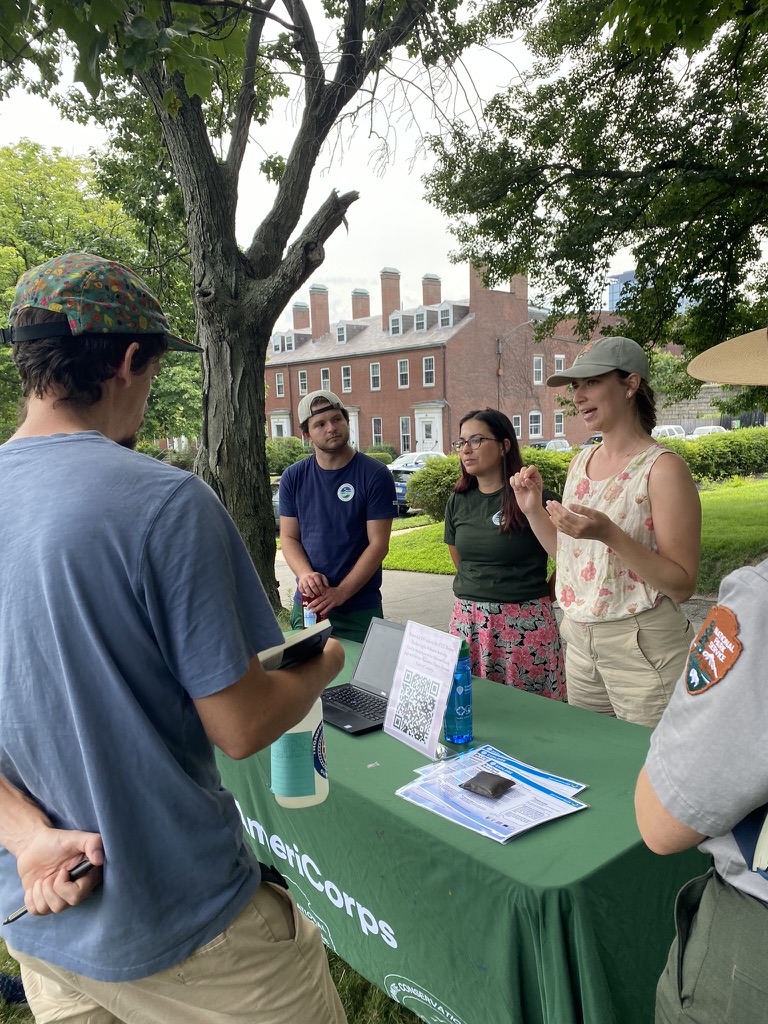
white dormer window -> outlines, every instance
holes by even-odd
[[[272,338],[272,351],[276,353],[280,352],[282,348],[282,335],[278,334],[274,334]]]
[[[400,314],[397,313],[390,316],[390,334],[393,336],[399,336],[402,332],[402,322]]]
[[[414,321],[414,330],[417,332],[425,331],[427,328],[427,321],[426,312],[422,311],[415,312]]]
[[[337,344],[345,344],[347,340],[346,330],[346,326],[342,324],[337,326]]]
[[[292,332],[285,335],[285,351],[294,351],[295,347],[295,341],[294,336]]]
[[[439,309],[439,327],[445,327],[452,326],[452,312],[451,307],[447,306]]]

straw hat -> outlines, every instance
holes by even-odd
[[[768,385],[768,328],[758,330],[733,338],[715,346],[695,357],[688,365],[687,372],[692,376],[703,381],[725,384]]]

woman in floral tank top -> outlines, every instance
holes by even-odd
[[[535,467],[525,467],[511,479],[518,502],[540,542],[557,561],[558,599],[565,615],[561,630],[566,643],[566,674],[569,703],[652,727],[658,722],[682,670],[694,631],[678,605],[694,593],[699,562],[701,515],[698,493],[684,459],[650,437],[656,421],[654,396],[648,382],[651,371],[643,349],[632,340],[614,336],[587,344],[569,369],[548,378],[548,386],[571,385],[574,403],[590,431],[603,433],[601,445],[582,450],[571,462],[562,502],[541,502],[541,477]]]

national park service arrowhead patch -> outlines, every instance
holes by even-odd
[[[698,695],[720,682],[737,661],[742,651],[742,645],[738,638],[739,626],[735,615],[728,607],[716,604],[710,611],[691,646],[689,654],[686,683],[688,694]]]

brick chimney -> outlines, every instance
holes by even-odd
[[[528,299],[528,277],[525,275],[514,275],[510,280],[510,292],[514,297],[527,311]]]
[[[423,305],[438,305],[442,301],[441,294],[441,280],[439,276],[432,274],[425,274],[422,279],[422,301]]]
[[[317,340],[330,332],[329,306],[329,296],[327,287],[320,284],[314,284],[309,288],[311,313],[311,332],[313,340]]]
[[[364,289],[355,289],[352,293],[352,320],[370,317],[370,296],[368,291]]]
[[[297,302],[292,305],[293,321],[293,329],[296,331],[309,329],[310,325],[310,313],[309,306],[305,303],[301,302]]]
[[[385,267],[380,272],[382,304],[382,330],[389,331],[389,318],[392,313],[400,309],[400,273],[397,269]]]
[[[476,267],[471,262],[469,265],[469,307],[471,312],[477,312],[479,307],[482,303],[481,296],[488,291],[483,284],[483,277],[484,267]]]

